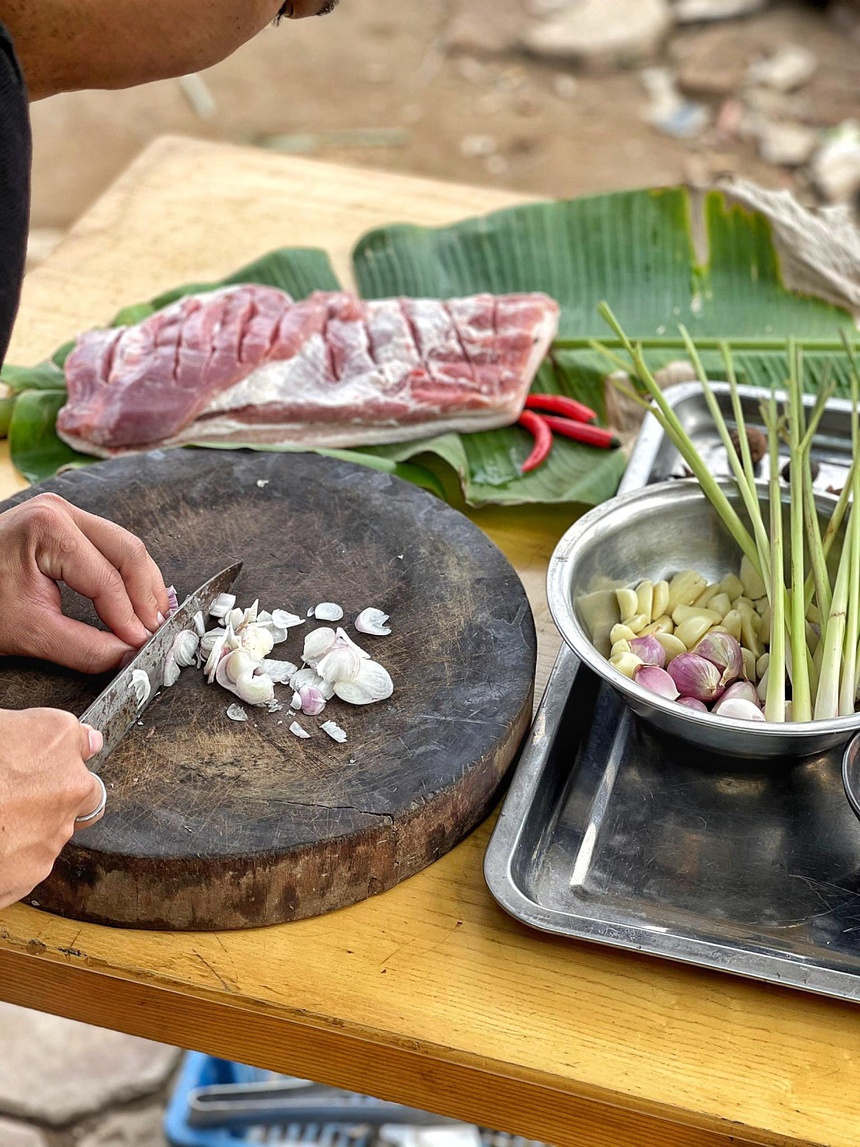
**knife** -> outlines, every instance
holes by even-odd
[[[217,596],[229,590],[236,580],[242,568],[242,562],[238,562],[216,574],[189,596],[145,644],[131,661],[81,715],[80,721],[99,730],[105,739],[102,749],[87,761],[87,768],[98,775],[106,759],[162,688],[165,659],[178,633],[193,626],[193,618],[199,611],[206,615]]]

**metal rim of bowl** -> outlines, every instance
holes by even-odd
[[[860,752],[860,733],[852,738],[844,750],[842,758],[842,782],[846,797],[855,815],[860,819],[860,795],[855,789],[850,775],[853,760]]]
[[[761,741],[784,734],[809,740],[826,734],[845,735],[847,740],[860,726],[860,712],[850,715],[806,722],[772,722],[722,718],[712,713],[689,709],[646,689],[621,673],[596,649],[580,624],[575,612],[567,570],[575,543],[599,522],[638,501],[646,501],[671,489],[681,496],[697,497],[710,506],[696,479],[678,479],[647,486],[613,498],[589,511],[569,528],[558,542],[550,559],[547,575],[547,600],[553,620],[562,637],[584,663],[623,694],[629,694],[689,728],[690,733],[701,727],[741,728],[753,738]],[[727,489],[734,489],[734,484],[727,481],[719,484]]]

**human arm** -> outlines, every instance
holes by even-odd
[[[71,714],[53,709],[31,709],[18,711],[0,710],[0,909],[25,896],[49,874],[58,854],[77,828],[75,817],[88,815],[98,806],[101,789],[99,783],[88,770],[85,761],[101,748],[101,734],[83,725]]]
[[[0,514],[0,600],[5,604],[0,614],[0,654],[37,657],[86,672],[100,672],[116,667],[123,657],[144,643],[170,609],[163,578],[141,540],[115,524],[78,509],[55,494],[42,494]],[[63,615],[58,581],[91,600],[109,633]]]
[[[0,0],[0,18],[12,35],[32,100],[61,92],[93,88],[122,88],[205,69],[230,55],[280,14],[284,0],[36,0]],[[325,6],[325,0],[294,0],[291,14],[297,18],[318,13]]]

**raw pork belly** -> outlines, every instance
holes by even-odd
[[[449,431],[467,431],[498,427],[517,421],[534,376],[557,330],[558,305],[544,294],[481,295],[449,300],[399,298],[365,302],[350,294],[316,292],[298,303],[276,288],[244,285],[182,299],[134,326],[91,331],[80,336],[65,365],[68,399],[57,419],[58,434],[74,448],[100,455],[194,442],[248,443],[335,447],[401,441]]]

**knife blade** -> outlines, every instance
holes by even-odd
[[[87,761],[87,768],[98,774],[106,759],[162,688],[165,659],[178,633],[191,627],[196,613],[202,611],[205,616],[218,595],[230,589],[240,573],[243,563],[238,562],[216,574],[185,599],[171,616],[141,648],[134,658],[110,683],[79,718],[81,722],[92,726],[102,733],[104,740],[103,748]],[[148,690],[144,685],[139,673],[146,674]]]

